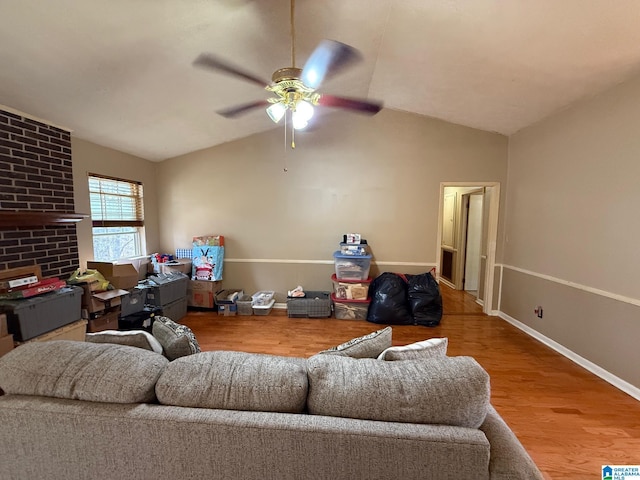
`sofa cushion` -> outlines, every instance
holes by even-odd
[[[392,327],[387,327],[360,337],[357,337],[339,345],[318,353],[321,354],[327,354],[357,358],[376,358],[386,349],[392,345]]]
[[[309,393],[307,401],[308,411],[312,414],[385,421],[431,424],[441,424],[476,428],[481,425],[486,415],[490,398],[489,375],[472,357],[446,357],[437,359],[384,362],[373,359],[358,359],[328,355],[315,355],[308,360]]]
[[[131,346],[153,351],[160,354],[163,354],[163,347],[155,337],[148,332],[143,330],[131,330],[127,331],[109,330],[105,330],[94,333],[87,333],[85,336],[85,341],[93,343],[107,343]]]
[[[200,347],[191,329],[185,325],[181,325],[166,317],[162,316],[158,316],[153,323],[152,328],[153,336],[159,341],[163,348],[165,354],[169,360],[173,360],[183,356],[194,354],[200,352]]]
[[[159,378],[156,387],[156,393],[160,403],[179,406],[239,410],[298,413],[304,410],[308,388],[306,360],[302,359],[241,352],[221,351],[201,353],[180,358],[170,363]]]
[[[98,402],[117,403],[138,403],[155,401],[155,384],[168,360],[159,354],[139,348],[110,344],[101,344],[63,340],[26,343],[0,358],[0,387],[8,394],[33,395]]]
[[[403,346],[395,346],[387,348],[378,356],[378,360],[394,361],[401,360],[419,359],[440,358],[446,356],[448,342],[448,338],[434,338]]]

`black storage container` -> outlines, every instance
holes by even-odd
[[[161,308],[157,307],[145,307],[142,311],[124,316],[120,316],[118,320],[118,330],[138,330],[143,329],[151,332],[153,323],[156,315],[160,315],[162,312]]]

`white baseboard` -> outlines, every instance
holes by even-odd
[[[609,372],[565,347],[505,313],[500,311],[494,312],[501,318],[559,353],[602,379],[636,399],[640,401],[640,389]]]

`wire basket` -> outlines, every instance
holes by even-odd
[[[287,309],[288,317],[293,318],[326,318],[330,317],[332,312],[331,307],[330,292],[314,291],[307,291],[305,297],[301,298],[287,298]]]

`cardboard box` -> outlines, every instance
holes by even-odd
[[[190,291],[187,300],[187,305],[192,307],[203,308],[208,308],[212,309],[215,308],[215,301],[213,292],[200,291]]]
[[[14,346],[13,335],[6,335],[0,337],[0,357],[1,357],[12,350],[13,350]]]
[[[201,308],[215,308],[215,294],[222,289],[222,281],[194,280],[190,280],[188,284],[188,293],[187,298],[189,306]]]
[[[215,293],[219,292],[222,288],[222,281],[195,280],[190,280],[188,284],[188,291],[203,291]]]
[[[231,304],[218,304],[218,315],[230,316],[234,316],[237,315],[237,304],[233,303]]]
[[[164,273],[179,272],[191,276],[192,268],[192,263],[191,259],[178,259],[165,263],[159,263],[160,273]]]
[[[0,313],[0,337],[7,336],[8,334],[8,330],[7,319],[6,314],[2,313],[1,315]]]
[[[118,307],[100,316],[93,319],[88,320],[87,332],[93,333],[105,330],[118,330],[118,320],[120,312],[119,306]]]
[[[97,270],[117,289],[129,289],[135,287],[138,282],[138,273],[133,264],[129,263],[118,264],[118,263],[109,262],[87,261],[87,269],[93,269]]]
[[[121,305],[121,297],[128,294],[128,291],[119,289],[113,290],[109,290],[102,292],[97,292],[91,291],[90,284],[83,283],[77,285],[83,288],[82,303],[82,318],[88,318],[90,314],[100,312],[106,309]]]
[[[38,342],[56,340],[62,340],[85,341],[85,336],[87,328],[87,320],[81,320],[67,325],[22,343]]]

